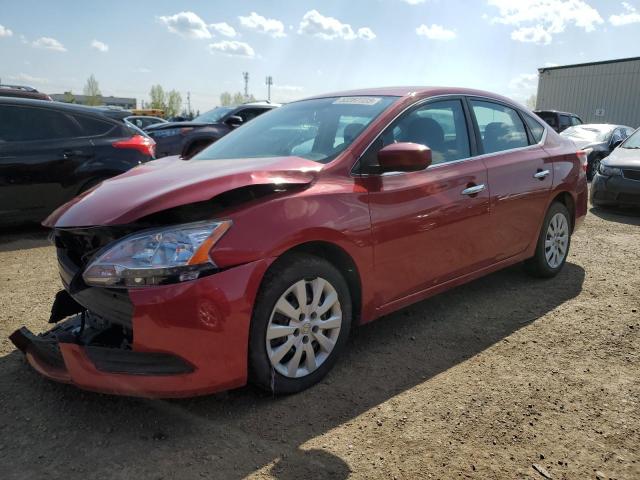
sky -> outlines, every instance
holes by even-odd
[[[249,72],[249,93],[260,99],[267,98],[266,75],[273,76],[272,100],[284,102],[331,91],[389,85],[441,85],[479,88],[499,93],[523,102],[537,89],[537,69],[541,67],[640,56],[640,0],[625,2],[602,0],[206,0],[71,1],[0,0],[0,80],[5,83],[30,85],[46,93],[81,92],[87,78],[94,73],[103,95],[126,96],[148,101],[149,89],[155,83],[191,96],[192,109],[205,111],[219,104],[220,93],[244,90],[242,72]]]

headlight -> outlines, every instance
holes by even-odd
[[[198,278],[201,274],[215,270],[217,267],[209,257],[209,251],[228,229],[231,225],[231,221],[207,221],[173,226],[134,233],[115,242],[100,253],[88,266],[83,274],[84,281],[89,285],[120,288],[140,287],[185,281]]]
[[[616,176],[621,175],[622,172],[620,168],[610,167],[609,167],[602,163],[600,163],[599,169],[599,173],[604,176]]]

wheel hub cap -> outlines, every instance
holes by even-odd
[[[556,213],[552,218],[549,224],[545,240],[545,257],[548,265],[552,268],[556,268],[560,266],[564,260],[567,254],[569,239],[569,225],[565,216],[560,213]]]
[[[277,301],[272,311],[266,334],[266,351],[272,366],[278,373],[291,378],[299,378],[310,374],[323,364],[332,352],[339,335],[342,322],[342,314],[337,292],[327,280],[318,277],[310,280],[300,280],[288,288]]]

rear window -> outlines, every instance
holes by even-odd
[[[555,114],[546,112],[537,112],[537,115],[541,118],[549,125],[553,127],[557,127],[557,118]]]
[[[41,108],[4,105],[0,107],[0,141],[10,142],[51,140],[69,138],[81,136],[83,132],[77,120],[70,115],[59,111]]]

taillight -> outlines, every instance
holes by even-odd
[[[588,154],[590,153],[584,150],[578,150],[576,154],[578,158],[581,163],[583,171],[587,173],[588,165]]]
[[[140,135],[135,135],[130,138],[122,140],[117,141],[112,144],[114,148],[132,149],[136,150],[146,155],[153,157],[155,156],[155,146],[156,144],[154,140],[148,137]]]

